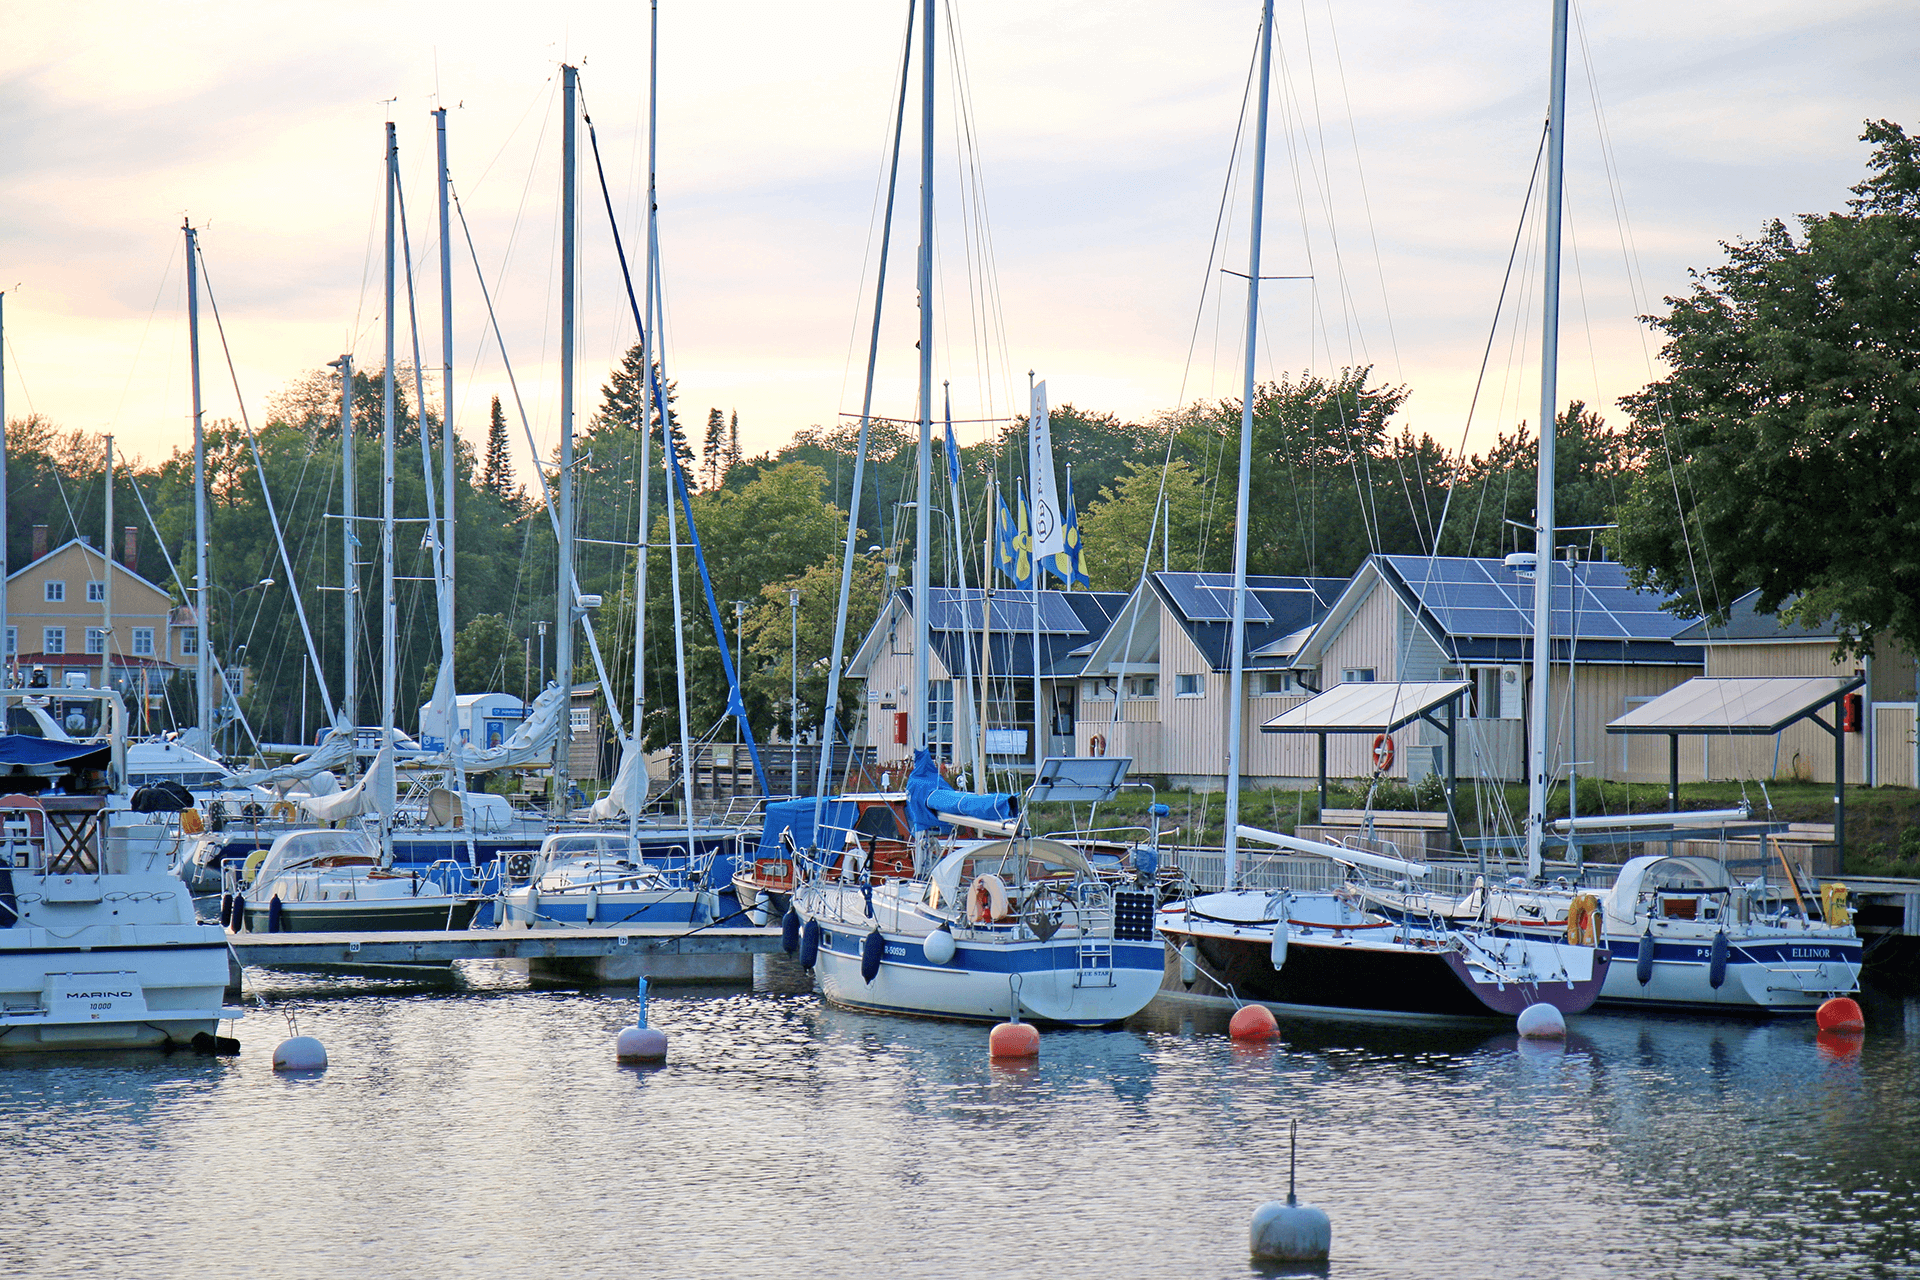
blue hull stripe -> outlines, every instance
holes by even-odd
[[[883,961],[891,965],[932,970],[1015,973],[1076,970],[1079,966],[1078,940],[1056,944],[1033,943],[1014,946],[972,947],[960,943],[953,960],[942,966],[929,961],[920,943],[887,938]],[[1119,943],[1113,946],[1112,965],[1115,970],[1141,970],[1159,973],[1165,969],[1165,951],[1158,946]],[[821,950],[858,962],[865,935],[822,931]]]

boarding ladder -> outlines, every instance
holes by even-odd
[[[1076,988],[1110,988],[1114,986],[1113,944],[1110,938],[1090,937],[1083,934],[1078,945],[1078,964],[1075,981]]]

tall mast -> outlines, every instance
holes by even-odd
[[[1555,548],[1554,480],[1564,155],[1565,75],[1568,35],[1568,0],[1554,0],[1543,305],[1541,399],[1537,470],[1535,572],[1529,741],[1529,795],[1527,825],[1528,876],[1537,879],[1542,873],[1549,768],[1551,588]]]
[[[197,234],[189,223],[183,223],[186,242],[191,397],[193,421],[193,465],[196,569],[194,610],[196,635],[196,716],[203,749],[212,750],[213,702],[211,663],[210,593],[203,410],[200,380],[197,251]]]
[[[631,751],[640,753],[644,712],[645,613],[650,532],[650,450],[654,403],[653,393],[652,312],[656,265],[658,21],[658,1],[654,0],[650,8],[648,139],[644,263],[645,303],[640,333],[643,397],[638,474],[641,478],[635,597]],[[629,835],[637,841],[640,803],[629,803]],[[670,449],[670,439],[662,446]]]
[[[104,485],[103,572],[104,578],[103,591],[102,666],[100,688],[111,688],[111,659],[114,646],[113,613],[113,471],[113,436],[107,433],[104,444],[104,458],[105,468]]]
[[[437,146],[440,279],[441,287],[443,502],[440,545],[443,580],[439,601],[445,663],[452,667],[455,618],[455,548],[456,526],[455,510],[457,450],[454,423],[452,297],[449,180],[445,107],[435,109]],[[465,773],[453,748],[457,738],[458,686],[451,689],[455,701],[446,708],[446,749],[454,759],[455,791],[464,797],[466,786]]]
[[[927,695],[929,674],[930,621],[931,460],[932,312],[932,264],[935,64],[934,44],[936,0],[925,0],[923,7],[922,62],[923,67],[921,141],[920,237],[918,261],[919,316],[919,426],[913,571],[914,658],[910,711],[911,741],[917,749],[929,746]]]
[[[344,353],[329,365],[341,372],[341,440],[343,545],[343,694],[339,714],[342,722],[357,734],[359,707],[357,695],[357,641],[356,618],[360,580],[358,575],[357,498],[355,475],[355,446],[352,406],[354,379],[352,354]]]
[[[577,226],[576,193],[577,132],[577,68],[563,66],[563,149],[561,303],[560,448],[558,565],[557,569],[555,673],[563,691],[563,729],[556,744],[551,802],[564,816],[570,782],[572,654],[573,628],[577,614],[573,575],[573,440]]]
[[[396,353],[395,206],[398,179],[397,140],[394,122],[386,123],[387,149],[385,246],[382,504],[382,725],[381,752],[390,753],[393,749],[396,712],[397,654],[396,639],[397,611],[394,556],[396,393],[395,364]],[[397,798],[390,755],[376,769],[376,801],[379,808],[383,862],[392,862],[392,816]]]
[[[1259,100],[1255,139],[1255,153],[1248,276],[1248,295],[1242,416],[1237,486],[1230,657],[1225,793],[1225,888],[1232,889],[1238,881],[1237,827],[1239,822],[1244,678],[1248,535],[1259,294],[1270,87],[1273,0],[1264,0],[1260,41]]]
[[[0,291],[0,647],[6,650],[0,656],[0,685],[11,684],[11,674],[17,663],[17,645],[5,645],[5,639],[8,634],[8,621],[5,582],[8,575],[6,485],[6,445],[4,310],[4,291]]]

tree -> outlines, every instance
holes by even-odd
[[[490,419],[482,482],[488,492],[502,503],[513,497],[514,475],[508,443],[507,425],[500,399],[496,394],[491,401]]]
[[[1776,219],[1755,239],[1725,243],[1726,263],[1694,274],[1691,294],[1668,299],[1668,314],[1645,319],[1665,336],[1662,355],[1672,373],[1624,399],[1652,459],[1623,504],[1612,544],[1638,584],[1675,596],[1674,612],[1723,622],[1736,598],[1757,589],[1759,610],[1813,626],[1836,625],[1843,649],[1861,653],[1883,635],[1920,650],[1920,422],[1920,142],[1885,120],[1868,123],[1861,139],[1874,147],[1848,213],[1802,214],[1798,237]]]
[[[1194,466],[1177,458],[1164,469],[1164,500],[1162,494],[1162,468],[1128,462],[1126,474],[1102,492],[1080,517],[1084,543],[1083,560],[1096,590],[1131,590],[1143,567],[1156,571],[1164,565],[1179,570],[1220,568],[1219,563],[1203,563],[1198,552],[1206,519],[1207,492]],[[1165,501],[1165,523],[1156,530],[1156,510]],[[1148,564],[1149,535],[1153,540],[1151,560]]]
[[[454,645],[454,687],[456,693],[506,692],[518,695],[524,687],[526,671],[525,649],[521,638],[515,635],[504,614],[478,614],[456,633]],[[430,701],[437,671],[437,667],[429,670],[418,695],[422,703]]]
[[[730,412],[725,456],[725,467],[727,475],[742,463],[743,459],[739,438],[739,426],[737,410]]]
[[[701,459],[706,488],[710,490],[719,488],[726,466],[726,436],[725,415],[717,408],[710,408],[702,450]]]

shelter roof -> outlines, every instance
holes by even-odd
[[[1744,734],[1770,735],[1834,702],[1864,683],[1861,676],[1715,677],[1695,677],[1608,723],[1607,732],[1619,734],[1708,735]]]
[[[1360,682],[1339,684],[1278,715],[1261,726],[1264,733],[1388,733],[1406,725],[1468,691],[1471,685],[1464,681],[1441,681],[1433,682]]]

